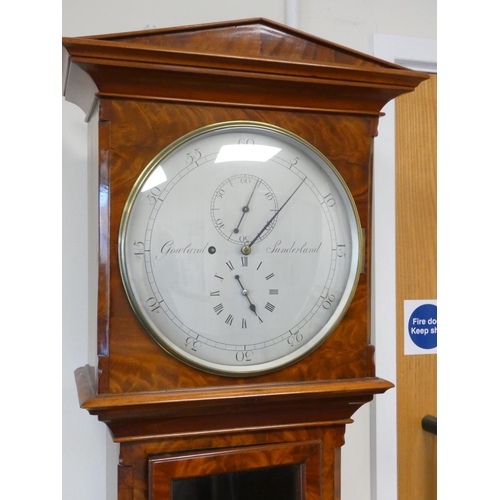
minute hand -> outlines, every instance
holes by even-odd
[[[247,245],[245,246],[249,247],[253,247],[252,246],[267,228],[274,220],[283,209],[290,200],[295,194],[304,182],[305,182],[306,178],[305,177],[302,181],[283,204],[277,211],[273,216],[264,226],[258,233],[254,239]]]

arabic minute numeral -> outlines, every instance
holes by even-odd
[[[248,351],[244,350],[246,351],[237,351],[235,356],[237,361],[241,363],[246,362],[251,362],[252,360],[253,355],[253,351]]]
[[[325,196],[324,197],[324,202],[326,205],[326,206],[331,208],[332,207],[336,205],[336,201],[334,197],[333,197],[331,193],[329,193]]]
[[[330,308],[335,300],[335,295],[331,294],[328,294],[326,298],[322,297],[323,298],[324,298],[322,305],[323,308],[327,310],[330,309]]]
[[[158,313],[160,312],[160,305],[156,299],[155,297],[151,297],[146,300],[146,304],[149,308],[151,312]]]
[[[135,246],[133,247],[137,247],[137,251],[134,251],[134,255],[139,259],[143,259],[142,258],[144,255],[144,250],[145,246],[143,242],[141,241],[134,241],[133,245]]]
[[[200,341],[199,341],[192,337],[188,337],[185,342],[185,346],[189,348],[193,351],[196,352],[200,346],[201,345]]]
[[[288,337],[287,342],[291,347],[295,346],[296,343],[300,343],[303,339],[303,335],[298,332],[300,331],[298,331],[294,333],[290,330],[290,337]]]
[[[146,196],[149,201],[150,204],[153,205],[155,204],[157,200],[161,193],[161,191],[159,187],[155,186],[156,187],[151,188]]]
[[[186,161],[187,165],[190,165],[197,162],[201,157],[201,152],[197,149],[195,149],[194,152],[189,152],[186,156]]]

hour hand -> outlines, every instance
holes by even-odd
[[[239,275],[235,275],[235,277],[239,284],[242,290],[242,295],[245,296],[248,301],[250,305],[250,310],[255,313],[256,317],[258,315],[256,311],[256,307],[252,302],[249,296],[249,292],[248,291],[243,285],[241,279]]]

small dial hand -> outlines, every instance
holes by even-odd
[[[255,185],[249,198],[246,204],[242,209],[242,214],[237,226],[233,231],[233,233],[239,233],[239,228],[242,222],[244,217],[249,211],[249,206],[256,189],[260,183],[260,179],[257,179]]]
[[[283,204],[276,212],[271,219],[267,221],[267,222],[264,226],[250,243],[243,246],[242,249],[242,253],[246,255],[250,254],[252,245],[253,245],[267,228],[274,220],[287,204],[306,180],[306,178],[304,178],[294,191],[291,194]]]
[[[235,277],[239,284],[242,290],[242,295],[246,297],[250,305],[250,310],[255,313],[255,314],[258,318],[258,315],[256,311],[256,307],[252,302],[250,299],[248,290],[244,287],[242,283],[239,275],[235,275]]]

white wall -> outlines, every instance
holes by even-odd
[[[63,314],[62,321],[63,353],[63,500],[112,500],[115,489],[115,466],[107,467],[107,462],[116,463],[117,446],[111,443],[106,426],[79,408],[73,374],[74,370],[88,362],[87,338],[89,330],[95,329],[95,292],[89,284],[95,271],[88,249],[88,204],[86,154],[86,128],[83,112],[72,104],[62,101],[62,134],[63,154],[62,158],[63,214]],[[363,0],[258,0],[246,3],[229,0],[187,0],[182,3],[171,0],[63,0],[62,7],[63,19],[62,36],[79,36],[212,22],[253,17],[263,17],[284,23],[289,19],[301,30],[366,53],[370,53],[370,38],[373,33],[382,33],[436,39],[436,0],[381,0],[374,2]],[[343,500],[370,500],[370,405],[365,405],[354,415],[355,423],[349,426],[346,433],[346,444],[343,448],[342,481]],[[287,6],[296,7],[297,16],[287,16]]]

